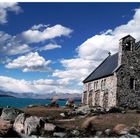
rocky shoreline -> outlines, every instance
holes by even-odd
[[[44,117],[33,116],[19,109],[9,107],[7,108],[0,108],[0,137],[5,137],[14,138],[12,137],[21,138],[41,138],[46,137],[50,138],[54,137],[65,138],[75,137],[79,138],[86,137],[90,137],[103,138],[108,137],[135,138],[139,138],[140,136],[140,117],[138,123],[133,125],[128,125],[121,123],[122,124],[117,124],[112,128],[106,128],[101,130],[96,128],[96,124],[92,122],[94,122],[102,113],[105,117],[106,114],[110,115],[112,113],[117,113],[124,114],[128,111],[123,109],[117,108],[113,108],[105,112],[102,108],[98,107],[94,108],[94,107],[91,108],[87,106],[80,106],[82,107],[78,107],[71,109],[70,109],[66,112],[60,113],[61,119],[54,119],[49,117],[49,116]],[[78,126],[74,128],[70,128],[59,125],[57,125],[61,122],[62,123],[70,123],[73,121],[79,121],[79,119],[83,119],[84,120],[80,128],[79,126]],[[135,113],[140,116],[139,111],[138,109]]]

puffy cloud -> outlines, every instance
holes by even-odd
[[[41,56],[36,52],[34,53],[31,52],[31,53],[21,56],[20,56],[7,64],[5,67],[9,69],[20,69],[24,72],[33,71],[48,71],[51,69],[48,66],[48,64],[52,63],[50,62],[52,61],[48,60],[47,61]]]
[[[20,37],[26,42],[29,43],[36,43],[51,39],[58,37],[65,36],[69,36],[70,34],[71,32],[72,34],[72,29],[65,27],[59,24],[55,25],[51,27],[48,27],[48,25],[44,25],[40,24],[39,25],[35,25],[30,29],[26,31],[23,32]]]
[[[95,35],[88,39],[79,46],[78,46],[76,50],[77,54],[76,58],[68,59],[61,60],[60,63],[64,66],[64,70],[56,70],[52,75],[61,78],[69,78],[74,81],[78,81],[79,83],[77,84],[81,85],[81,81],[89,75],[94,69],[97,65],[98,66],[108,55],[109,50],[112,54],[118,51],[119,45],[119,39],[129,34],[133,36],[137,41],[140,40],[140,31],[139,33],[140,25],[140,9],[136,9],[133,18],[125,24],[119,26],[114,29],[109,29],[106,31],[99,34]]]
[[[46,25],[40,24],[39,25],[35,25],[28,30],[13,36],[2,31],[0,31],[0,53],[4,54],[5,55],[14,55],[23,54],[29,52],[33,50],[40,51],[44,51],[53,49],[57,48],[61,48],[61,46],[57,44],[53,43],[49,43],[49,44],[39,48],[39,44],[36,45],[37,47],[37,48],[29,46],[30,43],[34,43],[34,47],[35,45],[37,43],[51,39],[53,39],[57,37],[68,36],[69,36],[72,31],[70,28],[65,27],[61,25],[56,25],[51,27],[47,27],[50,25]]]
[[[61,48],[61,46],[57,44],[54,44],[50,43],[38,49],[40,51],[45,51],[54,49],[59,48]]]
[[[0,89],[2,90],[15,92],[20,93],[34,93],[43,94],[55,92],[56,93],[79,93],[79,90],[74,89],[66,87],[65,85],[61,83],[63,81],[58,80],[46,79],[42,79],[31,81],[27,81],[23,79],[21,80],[15,79],[11,77],[1,76],[0,77]]]
[[[13,36],[12,36],[4,32],[0,31],[0,53],[7,55],[14,55],[26,53],[30,51],[31,51],[31,48],[27,45],[29,44],[21,43],[20,40],[16,40],[15,38],[17,37]]]
[[[4,3],[0,3],[0,24],[1,24],[7,23],[7,12],[11,11],[16,13],[17,15],[21,10],[21,9],[18,5],[17,3],[12,3],[14,2],[11,3],[8,2]]]

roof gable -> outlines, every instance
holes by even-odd
[[[113,74],[114,70],[118,67],[118,53],[115,54],[111,56],[108,56],[94,71],[82,82],[84,83],[89,82],[94,80],[108,76]]]

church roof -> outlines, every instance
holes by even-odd
[[[111,56],[108,56],[94,71],[82,82],[84,83],[89,82],[94,80],[108,76],[113,74],[113,72],[117,69],[118,65],[118,53],[115,54]]]

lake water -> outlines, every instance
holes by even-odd
[[[49,99],[37,99],[23,98],[18,98],[4,97],[0,97],[0,107],[5,107],[9,106],[19,108],[25,107],[32,104],[39,105],[46,105],[50,103],[52,101]],[[59,100],[56,102],[60,105],[58,106],[64,106],[66,102],[66,100]],[[74,102],[78,105],[79,103],[80,105],[80,101],[79,101]]]

